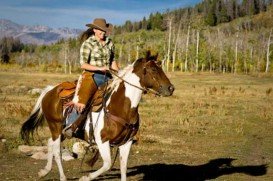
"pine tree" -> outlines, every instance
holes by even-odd
[[[216,5],[216,1],[215,0],[213,1],[205,1],[209,4],[205,5],[208,6],[208,10],[206,15],[205,13],[205,20],[206,24],[210,25],[211,26],[215,26],[217,22],[217,18],[215,12]]]

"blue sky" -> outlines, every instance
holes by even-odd
[[[109,22],[115,25],[120,25],[124,24],[126,20],[135,21],[142,20],[144,16],[147,17],[152,13],[157,12],[164,12],[169,9],[171,10],[183,7],[193,6],[202,0],[0,0],[0,19],[7,19],[19,24],[30,25],[45,25],[53,28],[64,27],[85,29],[85,24],[92,22],[94,18],[99,17],[105,18]]]

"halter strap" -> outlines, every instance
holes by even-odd
[[[139,86],[133,84],[127,81],[118,75],[115,70],[111,69],[109,69],[110,73],[123,81],[131,86],[132,86],[145,92],[149,92],[155,95],[160,96],[160,93],[159,92],[152,89],[147,88],[143,88]]]

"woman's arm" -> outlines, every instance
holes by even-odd
[[[88,64],[89,63],[83,63],[82,65],[81,63],[81,68],[85,70],[94,71],[100,71],[104,72],[108,70],[108,67],[105,66],[101,67],[96,66]]]

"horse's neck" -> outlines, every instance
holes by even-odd
[[[116,116],[120,116],[126,118],[130,119],[129,118],[138,114],[138,105],[141,99],[142,94],[142,90],[136,87],[140,87],[140,81],[139,77],[135,74],[134,73],[131,73],[127,74],[123,77],[124,81],[120,82],[118,86],[115,88],[110,98],[110,101],[108,106],[110,113],[115,114]],[[118,114],[124,114],[122,115],[117,115]]]
[[[124,78],[127,83],[125,82],[125,96],[129,98],[131,102],[131,107],[137,107],[140,101],[142,94],[142,90],[136,87],[141,87],[140,82],[140,80],[138,76],[136,76],[136,74],[131,73],[131,74]]]

